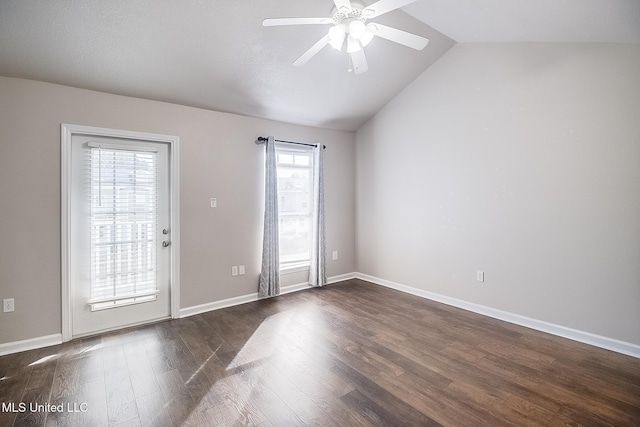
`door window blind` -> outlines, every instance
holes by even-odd
[[[158,292],[156,276],[157,196],[157,154],[153,152],[99,147],[90,148],[89,162],[90,190],[90,243],[91,247],[90,298],[88,302],[92,310],[96,310],[155,300]]]

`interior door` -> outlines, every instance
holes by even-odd
[[[73,337],[83,336],[170,317],[171,240],[170,219],[169,147],[166,143],[74,134],[71,139],[70,225],[69,235],[70,259],[71,332]]]

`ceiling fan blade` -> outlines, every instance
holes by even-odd
[[[351,60],[353,65],[353,69],[356,74],[360,74],[365,72],[368,70],[368,66],[363,48],[351,53]]]
[[[373,18],[389,12],[407,5],[418,0],[380,0],[371,5],[364,8],[363,11],[367,18]]]
[[[332,24],[333,20],[330,18],[271,18],[263,20],[263,26],[267,27],[272,26],[299,25],[322,24]]]
[[[314,56],[324,47],[328,44],[330,40],[330,36],[327,34],[317,42],[309,49],[298,58],[293,64],[295,66],[301,66],[305,64]]]
[[[341,8],[351,9],[351,5],[349,0],[333,0],[335,5],[338,10],[343,9]]]
[[[401,30],[376,23],[373,23],[370,27],[374,34],[379,37],[392,41],[417,50],[422,50],[427,44],[429,40],[423,37]]]

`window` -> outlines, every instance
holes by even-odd
[[[280,270],[285,270],[308,266],[310,262],[310,250],[313,184],[313,158],[311,149],[276,146],[277,181],[279,201],[278,205],[279,213],[279,248]]]
[[[119,306],[156,300],[157,295],[156,272],[157,185],[156,180],[157,158],[154,152],[129,151],[118,149],[91,148],[89,163],[90,179],[90,201],[89,212],[91,249],[90,298],[89,303],[92,310],[97,310]]]

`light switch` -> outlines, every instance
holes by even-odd
[[[212,208],[216,208],[217,206],[217,198],[211,198],[210,201],[210,207]]]

